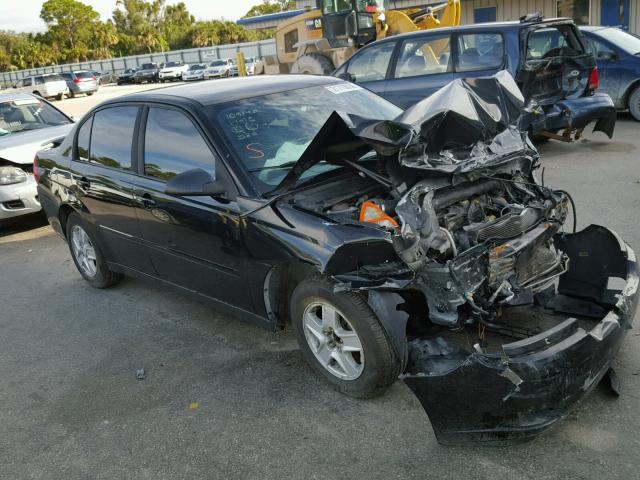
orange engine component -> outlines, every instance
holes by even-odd
[[[375,203],[370,201],[364,201],[360,210],[359,221],[362,222],[366,222],[373,223],[390,228],[394,228],[395,230],[399,230],[399,226],[397,222],[383,211],[382,208]]]

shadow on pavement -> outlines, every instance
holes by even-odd
[[[38,212],[38,213],[20,216],[2,220],[0,220],[0,238],[47,226],[48,224],[46,217],[42,212]]]

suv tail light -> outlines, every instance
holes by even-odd
[[[40,178],[38,168],[38,159],[37,154],[34,158],[33,163],[33,174],[35,179],[38,184],[40,180]]]
[[[597,90],[599,86],[599,75],[598,68],[594,67],[591,72],[589,76],[588,85],[588,89],[592,91]]]
[[[77,84],[81,83],[81,80],[77,78],[73,80],[73,83]]]
[[[93,81],[96,81],[98,79],[94,76],[91,77]]]

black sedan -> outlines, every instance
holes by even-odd
[[[606,375],[636,312],[639,271],[633,251],[614,233],[599,225],[568,234],[563,227],[572,203],[568,193],[538,184],[532,174],[539,165],[537,152],[518,127],[524,101],[512,78],[504,71],[494,77],[455,81],[405,112],[367,90],[335,78],[306,76],[254,77],[157,90],[109,100],[88,113],[59,147],[38,153],[35,163],[40,200],[53,228],[68,242],[73,260],[84,279],[96,288],[110,287],[126,274],[167,284],[270,328],[293,327],[304,356],[316,372],[345,394],[365,398],[381,394],[400,375],[422,402],[441,443],[515,440],[534,435],[564,416],[570,407]],[[68,179],[64,189],[58,187],[59,178]]]

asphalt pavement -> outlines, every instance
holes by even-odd
[[[640,423],[640,329],[631,330],[615,364],[622,383],[622,395],[617,398],[601,385],[564,420],[534,441],[514,447],[445,447],[437,444],[426,414],[408,388],[398,380],[383,397],[365,401],[351,399],[331,390],[303,361],[291,332],[273,333],[228,316],[174,292],[131,278],[108,290],[92,290],[76,271],[66,245],[38,215],[2,226],[0,236],[0,479],[82,479],[279,478],[484,479],[639,479]],[[616,229],[640,254],[640,127],[626,115],[621,115],[613,141],[597,133],[571,145],[553,141],[541,146],[546,183],[569,190],[578,205],[578,227],[599,223]],[[59,106],[78,116],[87,105],[106,96],[60,101]],[[136,379],[136,369],[145,368],[145,380]]]

